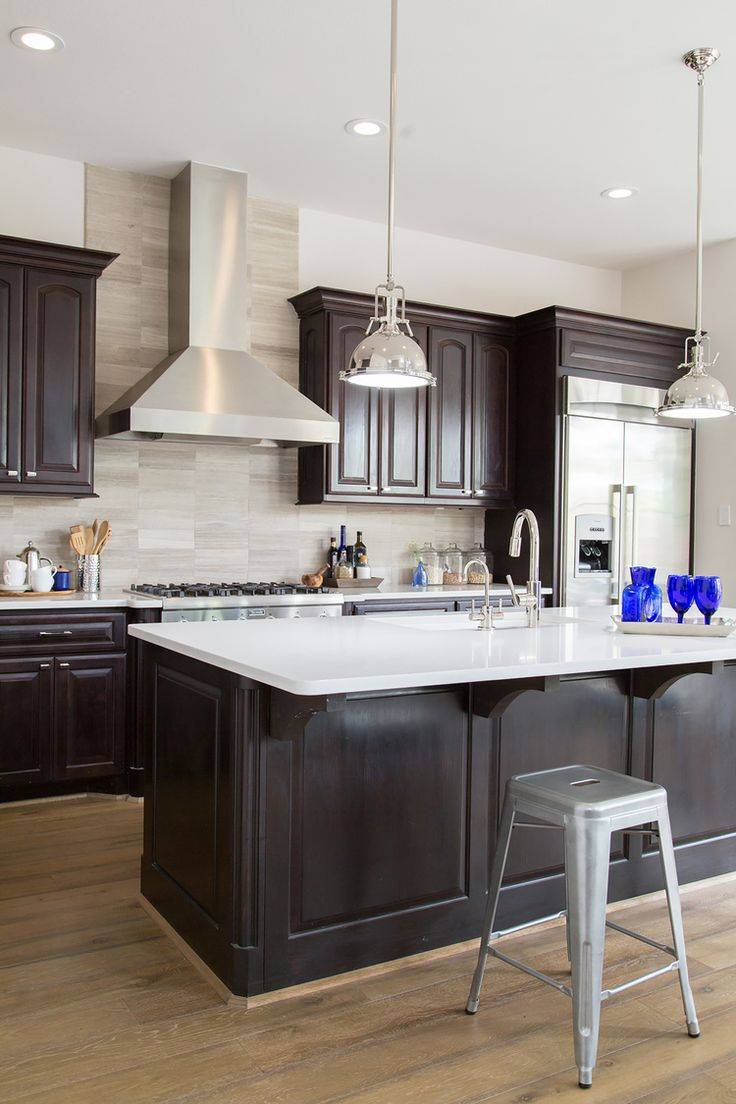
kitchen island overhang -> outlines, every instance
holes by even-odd
[[[459,942],[478,935],[504,783],[511,774],[579,761],[651,778],[668,788],[681,881],[736,870],[736,815],[731,798],[736,786],[736,641],[624,637],[605,632],[606,611],[552,611],[542,617],[565,619],[535,630],[416,629],[364,617],[305,623],[133,626],[130,631],[143,642],[144,690],[140,717],[146,749],[145,833],[141,888],[145,897],[235,995],[249,996]],[[513,842],[500,916],[501,927],[552,914],[564,906],[561,842],[554,833],[526,832]],[[611,899],[619,899],[660,888],[657,852],[652,838],[616,839],[612,852]]]

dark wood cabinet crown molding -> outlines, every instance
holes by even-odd
[[[514,319],[507,316],[408,300],[406,304],[407,315],[412,321],[472,328],[496,333],[500,336],[512,337],[514,332]],[[317,286],[288,298],[299,318],[325,310],[364,313],[366,326],[374,307],[374,295]]]
[[[98,277],[120,254],[68,245],[0,235],[0,263],[22,264],[27,267],[52,267],[62,271],[66,271]]]

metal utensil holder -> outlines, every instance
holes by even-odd
[[[77,561],[78,571],[78,586],[83,592],[91,594],[97,594],[100,590],[100,558],[99,554],[84,554],[79,556]]]

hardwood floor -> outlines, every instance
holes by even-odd
[[[463,1104],[485,1101],[503,1104],[581,1100],[573,1065],[569,1001],[523,974],[491,961],[479,1013],[471,1019],[463,1013],[475,952],[434,959],[245,1011],[226,1006],[136,904],[142,811],[139,805],[111,800],[89,799],[5,808],[0,819],[0,1101],[30,1104],[154,1104],[195,1101],[199,1104]],[[584,1100],[621,1104],[680,1104],[689,1101],[736,1104],[736,881],[715,881],[682,894],[691,972],[702,1032],[699,1041],[686,1036],[676,981],[671,975],[623,994],[604,1007],[600,1051],[593,1089]],[[506,938],[504,949],[543,970],[561,974],[565,968],[564,929],[558,924]],[[660,954],[612,932],[608,935],[606,984],[614,984],[662,963]],[[667,919],[662,900],[649,900],[615,909],[624,923],[667,942]]]

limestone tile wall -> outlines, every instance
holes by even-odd
[[[177,581],[183,579],[293,579],[320,566],[329,537],[345,521],[351,537],[362,528],[374,572],[397,584],[410,578],[409,542],[457,540],[460,545],[482,540],[483,510],[382,507],[296,507],[296,450],[261,450],[235,446],[98,441],[95,460],[97,500],[0,498],[0,556],[14,555],[31,538],[56,561],[69,561],[67,535],[69,523],[108,517],[114,534],[103,560],[103,583],[122,587],[133,581]],[[89,246],[121,253],[99,282],[97,342],[97,409],[101,410],[167,354],[167,294],[169,183],[167,179],[86,166],[86,241]],[[298,290],[298,209],[286,204],[253,197],[248,203],[249,324],[252,353],[294,385],[298,377],[298,324],[287,298]]]

